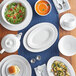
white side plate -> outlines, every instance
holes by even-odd
[[[69,62],[65,59],[61,57],[57,56],[50,58],[47,64],[47,69],[49,76],[54,76],[53,72],[51,72],[52,67],[51,69],[51,67],[53,63],[55,60],[63,62],[67,67],[69,72],[71,75],[69,76],[75,76],[75,73],[73,68]]]
[[[23,41],[24,47],[28,50],[32,52],[41,52],[47,49],[52,46],[55,42],[57,38],[58,34],[56,27],[52,24],[51,23],[43,22],[45,23],[41,23],[37,24],[34,26],[29,30],[27,32],[24,37]]]

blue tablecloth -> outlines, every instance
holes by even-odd
[[[59,55],[58,46],[59,35],[56,41],[53,46],[46,50],[46,51],[39,53],[33,53],[26,50],[23,45],[23,37],[25,33],[26,33],[28,29],[32,27],[34,25],[41,22],[49,22],[54,24],[58,30],[59,33],[59,17],[54,5],[52,1],[53,0],[48,0],[51,2],[52,6],[52,10],[50,14],[46,16],[42,17],[42,16],[37,15],[34,9],[34,5],[37,0],[29,0],[27,1],[31,4],[33,11],[33,18],[31,22],[28,27],[23,30],[19,31],[20,32],[24,33],[23,34],[21,41],[21,46],[19,50],[18,49],[18,54],[24,57],[30,62],[30,60],[33,58],[35,58],[37,55],[41,55],[42,59],[41,57],[41,61],[38,61],[34,64],[32,64],[30,63],[32,68],[32,76],[36,76],[34,70],[35,67],[42,64],[47,63],[47,62],[49,59],[50,58],[53,56],[58,56]]]

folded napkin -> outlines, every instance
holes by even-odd
[[[71,9],[70,5],[68,1],[69,0],[53,0],[55,6],[59,14]],[[58,8],[60,3],[61,7],[62,5],[62,9],[60,9]],[[63,3],[64,1],[64,5]]]
[[[46,64],[42,64],[44,65],[39,66],[35,68],[34,68],[36,75],[37,76],[48,76]]]

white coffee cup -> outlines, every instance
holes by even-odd
[[[60,19],[60,25],[64,30],[69,31],[70,31],[76,28],[76,16],[71,13],[67,13],[63,15]]]
[[[63,21],[63,25],[67,27],[70,27],[74,26],[76,22],[75,23],[76,19],[74,18],[69,18],[71,19],[67,19]]]

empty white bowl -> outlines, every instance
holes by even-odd
[[[5,4],[2,9],[2,10],[1,14],[2,12],[2,17],[4,21],[8,24],[14,26],[16,26],[19,25],[17,26],[21,25],[20,26],[24,23],[28,16],[27,16],[29,11],[27,10],[28,8],[27,4],[22,0],[10,0],[6,3]],[[6,20],[5,15],[4,15],[7,5],[8,5],[14,2],[17,3],[21,3],[25,8],[26,9],[25,16],[24,20],[20,23],[18,24],[12,24]]]
[[[76,54],[76,38],[75,37],[70,35],[65,35],[67,36],[63,36],[60,40],[58,44],[59,51],[64,55],[67,56],[71,56],[75,54]]]

